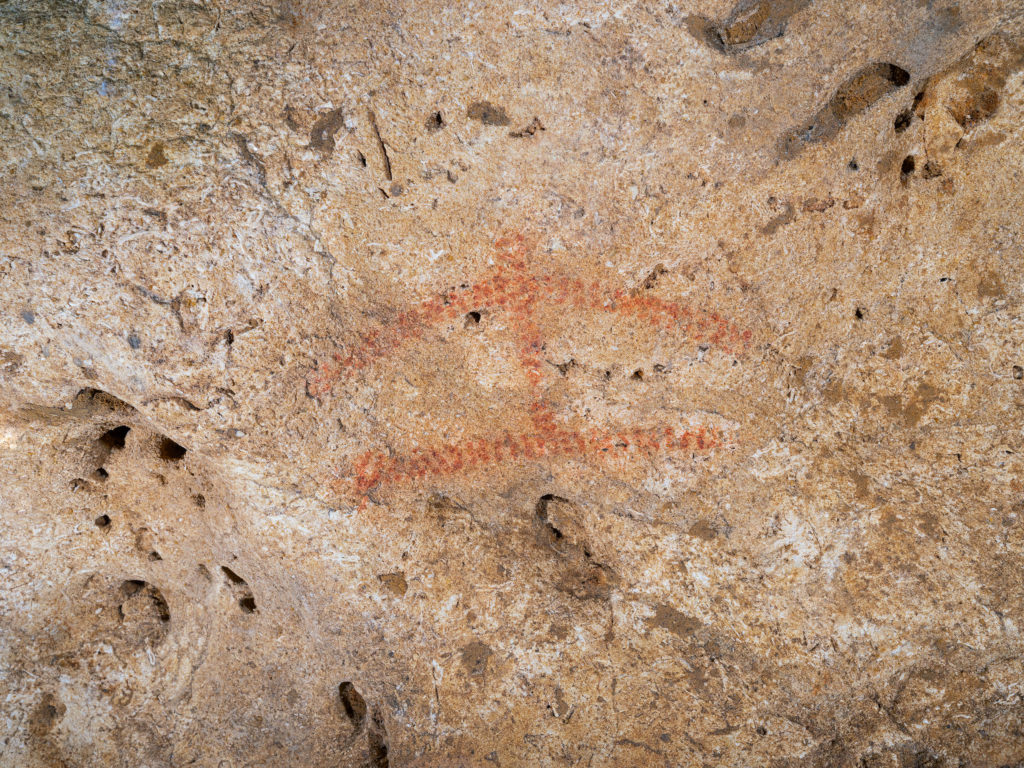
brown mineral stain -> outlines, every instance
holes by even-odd
[[[856,234],[863,236],[869,239],[873,239],[875,234],[876,224],[875,214],[872,210],[855,216],[855,228]]]
[[[567,593],[580,600],[603,599],[607,598],[615,580],[613,576],[609,570],[587,560],[573,562],[555,585],[559,590]]]
[[[699,520],[690,527],[688,531],[688,535],[708,541],[713,540],[717,535],[717,531],[707,520]]]
[[[463,647],[461,651],[461,661],[464,668],[469,676],[481,676],[485,674],[488,664],[489,658],[494,654],[489,646],[479,641],[474,641]]]
[[[877,172],[880,177],[887,177],[898,172],[906,156],[905,150],[899,148],[888,150],[883,152],[875,163],[875,167]]]
[[[24,356],[10,350],[0,349],[0,370],[10,373],[15,372],[24,363]]]
[[[833,405],[837,404],[844,399],[845,389],[841,380],[835,377],[830,379],[822,391],[822,396],[826,403]]]
[[[34,709],[28,720],[28,731],[35,736],[43,736],[51,730],[58,719],[66,713],[66,706],[58,700],[54,694],[47,692],[43,696]]]
[[[796,216],[794,205],[787,201],[778,201],[773,197],[768,200],[769,205],[776,207],[780,212],[770,219],[760,230],[762,234],[770,236],[775,234],[779,229],[795,220]]]
[[[917,426],[925,413],[931,405],[942,398],[943,393],[932,385],[926,382],[921,382],[905,403],[900,395],[893,394],[887,395],[871,395],[868,400],[873,399],[886,410],[888,416],[894,420],[900,419],[906,427],[912,428]]]
[[[835,200],[831,197],[825,198],[814,198],[806,199],[802,205],[803,210],[809,212],[816,212],[820,213],[825,211],[834,206]]]
[[[1006,289],[998,274],[992,271],[989,271],[981,277],[977,286],[977,295],[979,299],[990,298],[1004,298]]]
[[[509,136],[513,138],[528,138],[534,136],[539,132],[546,131],[545,127],[538,117],[534,117],[529,124],[518,130],[509,132]]]
[[[844,121],[862,112],[891,91],[904,85],[909,81],[908,73],[895,65],[881,63],[866,66],[857,72],[838,89],[829,104],[831,110],[837,119]]]
[[[855,485],[855,496],[859,499],[866,499],[869,495],[869,487],[870,479],[868,476],[856,471],[851,474]]]
[[[890,360],[894,360],[898,359],[902,356],[904,347],[901,337],[897,335],[892,338],[887,348],[882,354],[883,357]]]
[[[549,628],[549,635],[556,640],[564,640],[568,635],[569,630],[567,626],[560,623],[553,623]]]
[[[978,150],[986,147],[997,146],[1005,141],[1007,137],[1005,133],[992,131],[988,131],[980,135],[974,136],[969,142],[964,140],[962,145],[971,150]]]
[[[952,100],[946,105],[955,120],[968,130],[992,117],[1000,106],[1002,92],[1010,75],[1024,65],[1024,46],[1003,34],[995,34],[984,39],[954,68],[958,71],[956,83],[957,87]]]
[[[564,692],[560,686],[555,688],[554,695],[555,700],[552,709],[553,714],[559,718],[565,717],[569,711],[569,706],[564,697]]]
[[[923,533],[933,540],[941,540],[942,530],[938,517],[933,512],[922,512],[918,518],[918,526]]]
[[[688,616],[665,604],[659,604],[656,608],[655,616],[646,618],[647,625],[652,628],[662,628],[680,637],[686,638],[702,627],[703,623],[698,619]]]
[[[428,132],[435,133],[443,129],[446,124],[442,114],[440,111],[434,111],[425,121],[425,126]]]
[[[902,401],[899,395],[881,395],[876,397],[877,401],[886,411],[889,417],[894,419],[900,416],[903,411],[903,406]]]
[[[294,109],[289,105],[285,104],[282,114],[286,124],[289,129],[294,132],[298,132],[301,127],[295,117],[296,113]]]
[[[806,387],[806,377],[814,363],[815,357],[808,355],[804,355],[799,358],[794,366],[793,374],[798,386],[802,387]]]
[[[909,401],[904,411],[904,419],[908,426],[913,427],[917,426],[926,411],[932,404],[941,399],[943,392],[927,382],[921,382]]]
[[[771,16],[771,4],[762,0],[736,14],[729,22],[720,28],[719,33],[722,43],[727,47],[736,47],[750,44],[757,38],[759,30]]]
[[[503,107],[495,105],[488,101],[482,101],[471,104],[467,110],[467,115],[469,118],[490,126],[506,126],[510,124],[510,119],[507,113]]]
[[[685,670],[685,674],[692,688],[696,690],[702,689],[706,686],[708,677],[705,669],[701,667],[692,667],[694,668]]]
[[[407,591],[407,582],[403,571],[395,571],[397,572],[382,574],[378,575],[379,582],[388,590],[397,596],[404,596]]]
[[[327,157],[331,155],[335,148],[335,135],[344,125],[344,116],[342,108],[337,108],[326,113],[317,119],[310,133],[309,147]]]
[[[168,164],[168,158],[166,157],[164,144],[160,142],[155,142],[151,147],[145,161],[147,166],[151,168],[156,168]]]

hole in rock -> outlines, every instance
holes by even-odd
[[[247,585],[246,581],[231,569],[226,566],[221,566],[222,571],[228,579],[230,583],[238,585]]]
[[[379,716],[375,715],[372,717],[373,722],[368,734],[368,744],[372,768],[389,768],[387,733]]]
[[[916,165],[915,158],[911,155],[909,155],[902,161],[900,170],[901,180],[905,183],[914,172]]]
[[[101,528],[105,528],[109,526],[111,522],[110,516],[103,514],[95,518],[94,522],[97,527]]]
[[[426,125],[429,132],[436,132],[440,130],[445,126],[445,122],[440,111],[436,111],[427,118]]]
[[[550,502],[555,501],[563,502],[567,500],[552,494],[544,494],[536,505],[535,514],[538,520],[544,524],[553,536],[556,541],[563,538],[563,533],[549,521],[548,508]]]
[[[161,458],[167,461],[180,461],[187,454],[187,449],[171,439],[166,437],[162,439],[159,450]]]
[[[367,709],[365,701],[350,681],[344,681],[339,686],[339,698],[346,717],[358,728],[362,726],[365,720]]]
[[[894,64],[883,62],[877,62],[864,66],[852,74],[835,92],[809,123],[802,124],[790,131],[783,141],[783,156],[792,157],[806,144],[823,142],[831,139],[839,133],[852,118],[864,112],[881,99],[907,84],[910,78],[909,72]]]
[[[902,133],[910,127],[913,115],[912,110],[909,108],[898,114],[894,121],[894,131],[898,134]]]
[[[230,568],[226,566],[221,566],[221,570],[227,579],[231,587],[233,594],[238,597],[238,604],[244,613],[254,613],[257,609],[256,602],[250,588],[245,580]]]
[[[99,441],[101,444],[110,449],[123,449],[125,446],[125,440],[127,435],[130,430],[129,426],[119,426],[106,432],[100,436]]]

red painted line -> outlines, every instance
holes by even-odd
[[[727,444],[723,433],[714,426],[699,426],[676,434],[671,428],[657,427],[648,429],[636,428],[619,435],[596,432],[584,433],[561,429],[543,433],[506,434],[492,440],[471,440],[464,443],[450,443],[431,448],[418,448],[403,456],[394,456],[378,451],[367,451],[352,461],[349,471],[343,471],[330,486],[334,493],[345,497],[353,493],[361,497],[374,488],[399,486],[415,479],[447,477],[458,472],[477,470],[509,460],[535,460],[543,457],[570,456],[598,456],[609,453],[632,454],[648,457],[660,452],[706,454]]]
[[[521,234],[502,237],[496,243],[499,261],[493,272],[469,288],[450,291],[440,297],[430,298],[399,314],[393,323],[381,329],[363,333],[351,351],[320,362],[307,376],[307,391],[311,397],[321,398],[329,394],[335,384],[395,352],[402,345],[425,336],[429,329],[451,321],[474,309],[499,309],[508,312],[509,324],[519,343],[519,358],[531,388],[538,388],[543,378],[543,367],[540,352],[543,342],[542,330],[535,320],[538,308],[545,305],[567,305],[624,316],[663,330],[678,330],[692,342],[708,344],[731,354],[741,354],[749,345],[752,334],[719,314],[678,302],[645,295],[635,295],[620,289],[608,294],[597,281],[588,284],[580,279],[554,274],[534,275],[528,271],[526,240]]]
[[[313,398],[324,398],[337,383],[392,354],[409,341],[424,337],[431,328],[456,319],[474,309],[496,309],[506,312],[509,329],[517,343],[517,356],[531,394],[530,414],[532,432],[415,449],[403,457],[372,450],[359,455],[330,484],[333,494],[365,497],[372,489],[397,486],[427,477],[441,478],[510,461],[531,461],[546,457],[567,456],[607,458],[613,455],[653,456],[662,453],[708,453],[726,444],[721,429],[707,425],[676,432],[672,427],[626,428],[617,433],[595,431],[581,432],[556,426],[555,415],[543,400],[543,330],[535,319],[543,306],[562,305],[619,315],[659,329],[679,332],[692,342],[713,346],[733,355],[747,350],[753,334],[717,313],[679,302],[618,290],[608,294],[597,281],[589,282],[558,274],[532,274],[527,266],[528,243],[521,234],[513,234],[496,241],[497,266],[479,282],[467,288],[448,291],[401,312],[389,326],[361,334],[358,342],[347,354],[337,353],[322,361],[307,375],[307,393]]]

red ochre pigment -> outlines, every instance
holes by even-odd
[[[525,238],[520,234],[499,239],[496,244],[499,262],[491,274],[469,288],[447,292],[401,313],[389,327],[362,335],[360,344],[347,355],[336,354],[308,374],[307,393],[316,399],[326,396],[339,381],[392,354],[400,346],[423,335],[428,328],[453,321],[471,310],[500,309],[508,313],[510,327],[518,341],[518,356],[534,398],[530,411],[534,432],[489,440],[481,439],[416,450],[402,457],[371,451],[356,457],[350,470],[330,484],[335,493],[363,495],[371,489],[429,477],[442,477],[504,462],[553,456],[595,456],[628,451],[650,456],[660,453],[707,453],[725,444],[721,430],[705,425],[677,432],[671,426],[610,432],[579,432],[556,427],[554,415],[542,401],[542,361],[543,333],[534,318],[538,303],[564,305],[623,315],[655,327],[678,331],[692,342],[710,345],[730,354],[741,354],[749,345],[752,334],[718,314],[681,303],[617,290],[610,295],[597,283],[552,274],[536,275],[527,270]]]

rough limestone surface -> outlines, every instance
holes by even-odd
[[[1024,762],[1024,1],[886,0],[465,1],[5,0],[0,18],[0,767],[250,768],[603,766],[996,767]]]

